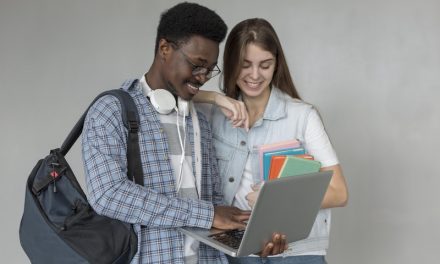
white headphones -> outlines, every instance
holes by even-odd
[[[186,118],[189,114],[189,102],[179,97],[177,98],[177,107],[175,98],[168,90],[162,89],[158,89],[152,90],[145,81],[145,75],[140,79],[141,83],[144,83],[143,87],[143,91],[146,96],[149,97],[151,104],[156,111],[160,114],[168,114],[175,110],[178,114],[176,119],[178,136],[182,154],[181,153],[180,165],[177,182],[177,193],[180,190],[182,182],[182,175],[183,165],[185,158],[186,134]],[[182,118],[183,136],[180,131],[179,120],[180,116]]]
[[[179,115],[187,116],[189,113],[188,101],[185,100],[178,97],[177,104],[176,108],[176,101],[173,95],[168,91],[164,89],[157,89],[155,90],[151,90],[147,95],[150,99],[150,101],[155,110],[160,114],[169,114],[172,110],[176,110]]]
[[[150,99],[150,101],[152,105],[157,112],[161,114],[168,114],[173,110],[174,110],[176,106],[176,102],[174,96],[168,91],[164,89],[158,89],[154,90],[151,90],[147,95]]]
[[[178,97],[177,108],[176,106],[176,102],[175,98],[168,90],[164,89],[158,89],[152,90],[149,86],[146,80],[145,73],[139,80],[142,85],[142,90],[145,96],[147,96],[150,100],[150,102],[155,110],[160,114],[169,114],[174,110],[181,115],[188,116],[189,113],[188,102]]]

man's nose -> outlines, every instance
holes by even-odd
[[[203,85],[205,83],[210,79],[207,76],[207,74],[199,74],[195,76],[196,80],[201,84]]]

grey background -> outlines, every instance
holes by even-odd
[[[357,0],[213,1],[198,1],[216,10],[225,20],[230,28],[239,21],[251,17],[263,17],[271,21],[281,38],[297,88],[304,99],[316,105],[322,114],[327,130],[340,158],[350,190],[350,201],[346,209],[333,209],[332,236],[328,257],[329,263],[436,263],[440,233],[440,216],[438,192],[440,177],[435,165],[440,145],[440,107],[438,103],[440,83],[440,2],[433,0],[404,1],[390,0],[361,1]],[[155,32],[160,13],[177,1],[0,0],[0,115],[1,119],[0,156],[2,172],[0,197],[2,202],[0,248],[1,263],[29,263],[19,244],[18,229],[23,207],[25,180],[37,160],[59,145],[93,97],[101,91],[117,87],[124,79],[139,76],[149,67],[153,54]],[[68,157],[82,182],[83,175],[78,143]],[[217,89],[219,80],[211,80],[205,89]]]

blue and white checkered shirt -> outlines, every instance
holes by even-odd
[[[126,142],[127,131],[122,122],[120,102],[112,96],[102,97],[91,107],[85,120],[82,138],[82,148],[89,202],[97,213],[129,223],[133,224],[138,237],[138,252],[131,263],[184,263],[184,247],[183,235],[175,228],[185,226],[210,228],[214,217],[214,205],[222,203],[221,184],[217,168],[209,125],[202,113],[198,113],[201,133],[202,161],[201,200],[193,200],[186,198],[179,198],[175,186],[176,182],[170,162],[168,142],[161,123],[155,111],[137,83],[129,92],[133,98],[138,109],[140,121],[139,132],[139,141],[144,179],[144,186],[136,185],[127,178]],[[228,263],[223,254],[201,243],[199,254],[199,263]],[[188,138],[194,147],[192,120],[188,118]],[[126,88],[130,86],[131,80],[122,86]],[[194,161],[194,148],[192,148],[192,155]]]

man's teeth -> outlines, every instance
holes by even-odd
[[[197,86],[191,85],[193,84],[187,84],[191,87],[190,88],[197,90],[199,90],[199,87]]]

